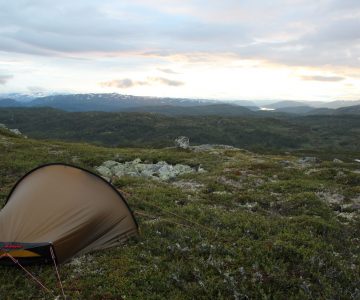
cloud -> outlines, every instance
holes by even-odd
[[[331,82],[337,82],[341,81],[345,79],[344,77],[336,76],[322,76],[316,75],[314,76],[301,76],[302,81],[303,80],[310,81],[314,81]]]
[[[91,52],[95,57],[106,57],[113,54],[128,53],[162,52],[171,55],[205,52],[220,56],[224,53],[231,53],[242,57],[266,60],[283,64],[308,66],[321,65],[360,66],[359,30],[360,22],[360,2],[355,0],[312,1],[308,0],[275,0],[271,1],[231,0],[221,1],[209,0],[205,7],[203,0],[186,1],[176,0],[170,2],[163,0],[126,0],[122,1],[106,0],[100,2],[95,0],[64,1],[58,2],[40,0],[34,1],[19,0],[5,3],[0,11],[0,51],[25,53],[43,56],[64,56],[75,55],[82,57]]]
[[[124,88],[124,89],[129,88],[136,86],[143,85],[147,85],[147,83],[145,82],[139,81],[135,81],[128,78],[126,78],[124,79],[114,80],[100,83],[101,86],[105,87],[109,87]]]
[[[171,74],[179,74],[179,73],[171,69],[167,68],[158,68],[158,70],[164,73]]]
[[[160,77],[150,77],[152,78],[148,78],[149,82],[158,83],[165,85],[177,87],[177,86],[181,86],[184,85],[184,82],[179,81],[175,80],[171,80],[166,78]]]
[[[176,87],[179,86],[184,85],[184,83],[180,81],[172,80],[166,78],[160,77],[148,77],[147,79],[143,81],[137,80],[133,80],[129,78],[119,79],[103,82],[99,84],[103,87],[112,87],[125,89],[134,87],[139,86],[148,86],[156,84],[160,84],[170,86]]]
[[[12,78],[14,77],[11,75],[0,75],[0,85],[4,85]]]

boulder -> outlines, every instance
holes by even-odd
[[[100,166],[95,169],[104,177],[109,178],[114,175],[117,177],[127,176],[144,177],[148,177],[159,180],[159,179],[164,181],[172,179],[180,175],[189,173],[202,172],[206,171],[201,168],[198,169],[190,167],[191,166],[181,164],[171,165],[164,161],[160,161],[155,164],[149,163],[143,163],[138,157],[137,159],[123,163],[121,163],[114,161],[106,161]]]
[[[190,145],[189,138],[184,136],[180,136],[175,139],[175,146],[178,148],[185,149],[189,149]]]
[[[310,164],[315,164],[320,162],[320,160],[318,158],[314,157],[303,157],[299,159],[298,162],[303,165]]]
[[[22,135],[22,133],[17,129],[9,129],[9,131],[17,135]]]
[[[110,161],[105,161],[102,165],[105,167],[110,169],[116,165],[117,165],[117,162],[116,161],[108,160]]]
[[[332,161],[335,163],[343,163],[343,161],[339,159],[336,158]]]
[[[112,174],[111,170],[103,165],[102,165],[98,167],[96,167],[96,170],[104,177],[109,178],[113,175]]]

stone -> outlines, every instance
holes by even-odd
[[[335,163],[343,163],[343,161],[339,159],[336,158],[332,161]]]
[[[9,131],[17,135],[22,135],[22,133],[17,129],[9,129]]]
[[[320,160],[318,158],[314,157],[303,157],[299,159],[298,162],[303,165],[308,164],[315,164],[320,162]]]
[[[101,165],[102,166],[96,167],[96,170],[103,176],[109,178],[112,176],[112,173],[110,169],[105,166]]]
[[[123,163],[115,162],[117,161],[106,161],[100,166],[95,169],[103,176],[109,178],[114,175],[117,177],[127,176],[144,177],[148,177],[153,179],[166,181],[174,178],[177,176],[184,174],[197,172],[198,170],[187,165],[180,164],[172,165],[164,161],[160,161],[155,164],[149,163],[142,163],[141,159],[137,158],[137,159]],[[206,170],[200,169],[199,172],[203,172]]]
[[[327,203],[330,204],[334,205],[335,204],[341,204],[344,200],[345,199],[344,195],[339,194],[335,193],[327,192],[316,192],[316,195],[321,199]]]
[[[189,149],[190,145],[189,138],[184,136],[180,136],[175,139],[175,146],[178,148],[185,149]]]
[[[110,161],[106,161],[102,164],[105,168],[106,167],[110,169],[118,164],[116,161],[108,160]]]

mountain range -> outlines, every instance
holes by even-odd
[[[278,101],[262,106],[258,106],[256,101],[245,100],[223,101],[204,99],[168,98],[136,96],[112,93],[96,94],[92,93],[86,94],[55,94],[46,96],[42,96],[42,94],[28,95],[12,93],[0,95],[0,107],[49,107],[71,112],[92,111],[117,112],[146,112],[172,115],[252,115],[256,112],[260,114],[279,113],[305,115],[359,114],[360,101],[347,101],[339,100],[330,102],[310,101]]]

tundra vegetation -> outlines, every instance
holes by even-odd
[[[198,147],[194,149],[162,148],[107,148],[89,144],[28,139],[0,127],[0,205],[4,205],[6,197],[17,180],[28,171],[41,164],[59,162],[74,164],[95,172],[105,161],[115,161],[121,164],[140,162],[147,164],[165,162],[170,165],[182,164],[205,171],[188,173],[162,180],[141,176],[112,176],[113,184],[123,192],[140,225],[140,235],[118,247],[78,257],[59,267],[66,294],[74,299],[259,299],[326,299],[360,299],[360,164],[353,154],[334,156],[328,153],[319,159],[310,157],[302,158],[300,154],[261,154],[242,149],[227,147]],[[46,294],[18,267],[0,267],[0,299],[48,298]],[[33,266],[28,269],[56,294],[60,295],[53,266]]]

